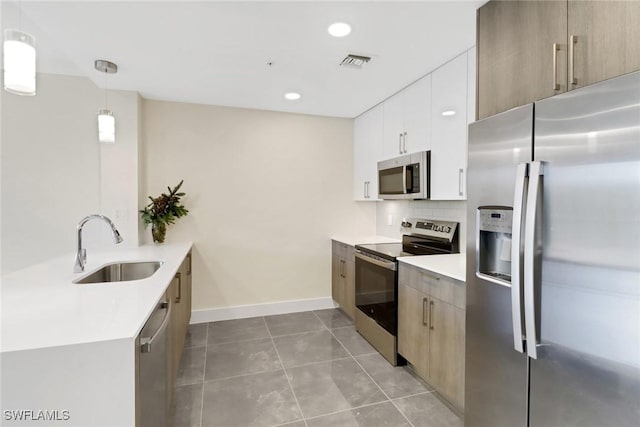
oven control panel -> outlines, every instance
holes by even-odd
[[[410,226],[410,233],[414,234],[418,234],[441,239],[451,242],[453,239],[458,226],[458,222],[420,219],[411,219],[407,221]]]

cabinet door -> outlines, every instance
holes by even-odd
[[[332,257],[332,297],[334,301],[340,305],[342,305],[341,287],[342,277],[342,259],[334,254]]]
[[[343,310],[353,319],[355,315],[355,262],[350,260],[344,260],[344,273],[345,277],[343,279],[343,299],[344,303]]]
[[[479,9],[477,26],[478,78],[478,118],[481,119],[515,107],[558,94],[567,90],[567,3],[558,1],[490,1]],[[560,51],[553,51],[554,42]],[[557,64],[554,77],[554,57]]]
[[[429,378],[434,387],[462,410],[464,402],[464,311],[440,300],[432,297],[430,301],[429,313],[430,331],[429,340],[430,348],[429,357],[430,361],[429,370]]]
[[[468,69],[467,74],[467,125],[476,121],[476,82],[477,76],[476,72],[477,52],[475,46],[467,52],[467,65]]]
[[[411,85],[404,90],[404,97],[403,114],[404,130],[402,144],[402,150],[404,154],[427,150],[430,148],[431,130],[431,113],[432,79],[431,75],[427,75]]]
[[[186,338],[190,321],[192,308],[192,253],[189,251],[180,269],[183,289],[182,288],[183,296],[183,315],[182,319],[183,323],[183,330]]]
[[[374,201],[378,199],[377,180],[377,162],[380,156],[380,152],[383,142],[383,106],[380,104],[355,119],[354,124],[354,199],[358,201]]]
[[[403,154],[402,137],[404,130],[403,113],[404,115],[404,91],[402,91],[384,101],[383,106],[383,133],[384,137],[380,160],[384,160],[399,156]]]
[[[640,1],[568,1],[568,43],[573,43],[573,58],[569,57],[569,62],[574,61],[574,68],[569,67],[570,90],[634,71],[640,70]]]
[[[432,92],[432,138],[431,161],[431,200],[458,200],[465,199],[464,186],[464,176],[466,172],[467,142],[467,54],[466,52],[432,72],[433,87]]]
[[[184,279],[181,271],[178,271],[174,278],[172,287],[173,291],[170,295],[172,295],[173,299],[172,331],[172,341],[174,366],[174,370],[176,373],[180,363],[183,351],[185,339],[186,338],[185,333],[184,321],[185,317],[184,310],[185,312],[184,285]]]
[[[429,366],[429,330],[427,325],[428,319],[428,297],[421,292],[401,283],[398,286],[398,352],[413,365],[415,370],[424,378],[428,378]]]

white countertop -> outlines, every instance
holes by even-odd
[[[1,330],[0,352],[6,352],[120,339],[135,338],[165,291],[192,246],[191,242],[175,244],[151,245],[134,248],[119,248],[115,245],[113,250],[100,252],[88,252],[85,273],[73,273],[73,254],[58,258],[3,276],[1,286]],[[155,274],[147,279],[117,283],[75,284],[71,282],[90,273],[107,263],[119,261],[163,261],[164,263]]]
[[[465,282],[466,278],[466,254],[462,253],[460,254],[434,255],[427,255],[404,257],[399,257],[397,261],[407,264],[442,275],[447,276],[459,281]]]
[[[369,236],[332,236],[331,239],[346,244],[350,246],[354,246],[357,244],[363,244],[386,243],[397,243],[403,240],[396,238],[385,237],[387,236],[367,235]]]

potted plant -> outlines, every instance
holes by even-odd
[[[139,211],[146,228],[147,225],[152,224],[152,235],[154,243],[163,243],[166,235],[166,226],[174,223],[176,219],[187,215],[189,211],[180,203],[180,198],[186,194],[183,192],[178,192],[183,183],[183,179],[179,184],[172,189],[168,186],[169,194],[163,193],[159,196],[155,198],[149,196],[150,202],[144,209]]]

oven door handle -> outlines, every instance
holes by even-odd
[[[355,253],[355,257],[365,261],[389,270],[396,271],[396,263],[392,261],[383,261],[364,255],[363,252],[356,250]]]

